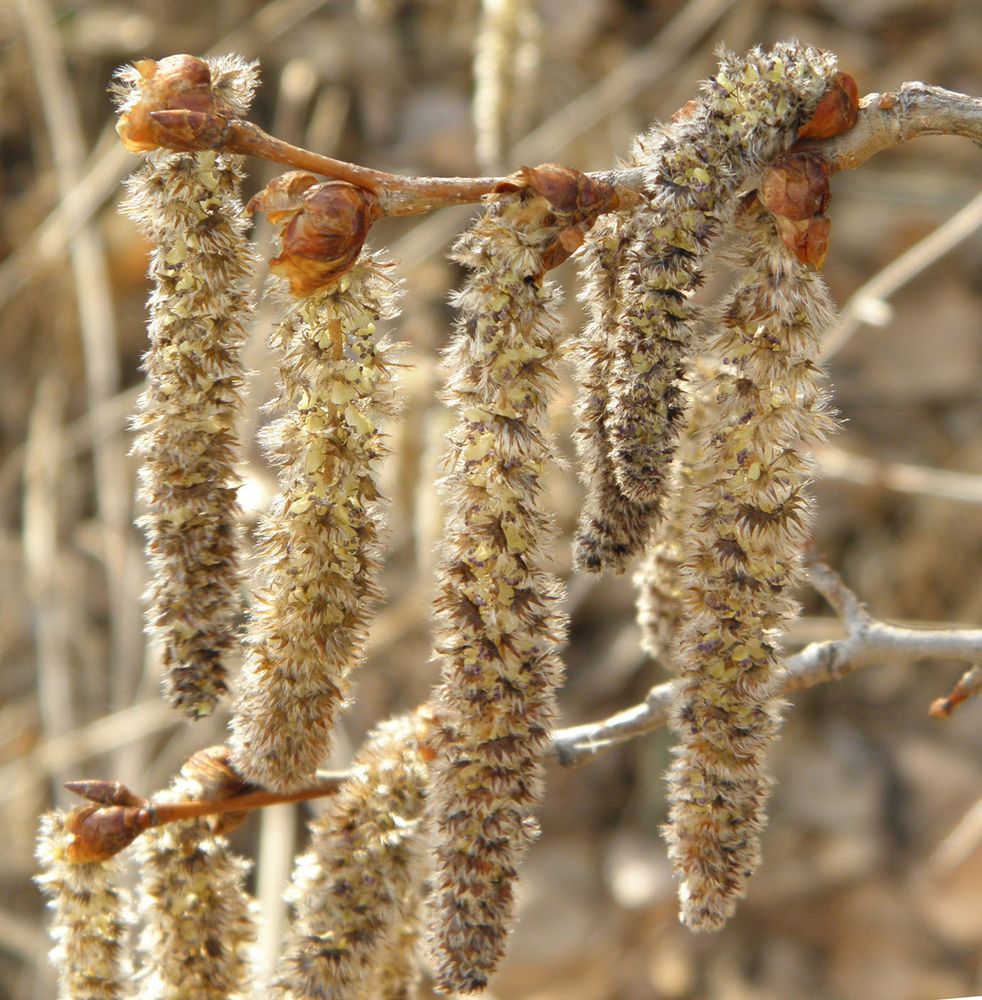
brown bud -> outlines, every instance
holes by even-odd
[[[305,297],[324,289],[350,270],[358,258],[372,224],[381,215],[376,197],[367,190],[342,181],[328,181],[308,188],[301,196],[299,209],[292,214],[282,233],[282,252],[269,263],[273,272],[289,280],[292,294],[296,297]],[[275,190],[271,198],[275,213],[282,217],[290,211],[280,205]],[[256,204],[262,208],[262,195]]]
[[[553,163],[548,163],[535,167],[521,167],[516,173],[496,186],[495,190],[500,193],[506,193],[527,188],[544,197],[556,211],[576,215],[584,218],[615,209],[618,204],[617,192],[610,184],[601,183],[576,169]]]
[[[829,166],[820,156],[807,153],[790,153],[776,158],[764,171],[758,194],[761,202],[771,213],[795,220],[807,219],[824,211],[829,201]]]
[[[128,846],[138,836],[152,825],[152,809],[118,806],[102,806],[93,804],[73,810],[66,819],[66,827],[73,836],[73,840],[67,852],[69,859],[76,863],[84,863],[107,860]]]
[[[148,805],[148,801],[132,792],[122,783],[95,779],[64,782],[64,788],[93,802],[103,805],[112,805],[142,808]]]
[[[841,71],[836,73],[831,86],[820,100],[813,115],[799,131],[799,139],[824,139],[834,137],[850,130],[855,124],[858,116],[859,100],[858,90],[855,80],[849,75]]]
[[[799,261],[818,270],[822,268],[828,252],[830,229],[830,221],[826,215],[818,215],[802,220],[794,220],[775,214],[774,220],[784,245],[792,252]]]
[[[231,763],[231,752],[227,746],[217,745],[196,752],[186,761],[181,770],[181,775],[198,783],[202,791],[195,797],[204,800],[225,800],[233,797],[250,787],[244,777],[234,769]],[[240,826],[248,816],[247,811],[221,813],[208,817],[213,833],[226,836]]]
[[[891,110],[897,105],[898,101],[896,94],[891,92],[888,92],[880,95],[877,101],[877,108],[880,110],[887,111]]]
[[[141,77],[137,84],[139,92],[138,100],[119,118],[116,129],[126,149],[132,152],[145,152],[159,147],[158,128],[152,117],[152,112],[176,109],[203,112],[220,110],[211,88],[211,72],[205,61],[191,55],[174,55],[158,61],[144,59],[134,64]]]
[[[221,114],[182,109],[150,111],[150,132],[157,147],[183,152],[220,149],[228,145],[230,122],[229,118]]]
[[[264,189],[252,197],[246,207],[248,212],[253,214],[257,211],[265,213],[271,223],[278,224],[291,218],[300,210],[303,195],[311,187],[318,183],[318,178],[312,173],[297,170],[281,174],[268,183]]]

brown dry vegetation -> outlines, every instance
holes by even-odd
[[[158,663],[142,639],[143,541],[131,522],[134,467],[125,417],[132,411],[144,347],[145,251],[132,225],[115,213],[120,175],[137,162],[117,149],[105,88],[114,66],[137,57],[233,48],[262,61],[263,82],[253,119],[287,140],[375,167],[419,174],[476,174],[470,101],[477,0],[323,2],[51,3],[62,53],[53,54],[71,86],[59,99],[78,108],[86,165],[102,164],[103,190],[92,218],[108,281],[90,291],[115,319],[115,344],[83,347],[73,273],[63,239],[38,246],[36,235],[60,197],[35,71],[45,64],[15,2],[0,6],[0,257],[0,753],[0,998],[52,997],[42,903],[31,882],[36,815],[53,802],[66,803],[62,779],[110,775],[143,792],[162,787],[190,751],[223,740],[224,716],[190,725],[173,717],[158,698]],[[778,779],[760,872],[732,924],[718,935],[696,936],[677,925],[675,893],[661,838],[668,734],[639,739],[573,772],[550,771],[542,840],[525,862],[519,927],[492,993],[501,998],[604,1000],[784,1000],[916,1000],[982,993],[982,735],[978,704],[969,703],[945,723],[927,718],[928,704],[955,683],[957,665],[881,666],[797,696],[774,761]],[[541,64],[524,113],[527,128],[552,120],[547,137],[521,139],[508,165],[554,159],[585,170],[611,166],[652,118],[669,116],[712,69],[718,41],[738,50],[794,35],[835,51],[864,94],[914,79],[982,95],[982,7],[971,0],[734,0],[688,5],[718,12],[684,42],[659,49],[659,33],[687,4],[540,0]],[[431,484],[447,416],[435,401],[435,364],[451,324],[446,294],[458,277],[442,253],[468,214],[456,208],[422,220],[386,222],[372,237],[401,260],[409,291],[397,338],[409,342],[405,416],[390,429],[393,450],[382,479],[393,504],[383,606],[336,752],[341,765],[375,721],[422,701],[433,681],[428,604],[438,515]],[[982,284],[982,242],[976,234],[897,293],[887,325],[861,328],[830,365],[844,428],[834,445],[877,460],[982,474]],[[817,547],[880,617],[911,622],[982,622],[982,517],[976,504],[857,485],[828,476],[818,484]],[[834,178],[828,282],[840,306],[858,286],[978,194],[979,151],[962,139],[925,139],[874,159],[858,172]],[[567,724],[583,722],[636,701],[661,675],[640,651],[629,581],[570,579],[571,633],[561,711]],[[236,843],[258,859],[259,891],[275,902],[308,806],[247,823]],[[566,577],[580,497],[574,473],[554,477],[550,499],[562,532],[554,563]],[[256,429],[273,382],[262,344],[269,318],[262,311],[250,347],[249,428]],[[810,594],[788,646],[839,633],[828,610]],[[243,502],[252,515],[271,490],[271,479],[253,446]],[[561,113],[575,96],[605,86],[606,102],[596,120]],[[570,456],[571,385],[567,380],[553,422]],[[568,329],[580,322],[571,266],[565,267]],[[270,166],[250,163],[250,195],[273,175]],[[92,411],[92,372],[101,373],[106,403]],[[634,58],[641,77],[625,81],[621,67]],[[59,86],[43,69],[41,86]]]

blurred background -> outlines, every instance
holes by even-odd
[[[739,50],[791,36],[831,49],[865,94],[915,79],[982,96],[982,6],[975,0],[527,0],[501,43],[488,36],[488,23],[510,4],[460,0],[78,2],[2,0],[0,7],[0,824],[0,998],[53,998],[42,902],[31,883],[36,815],[67,800],[59,784],[70,777],[115,777],[143,794],[164,786],[190,751],[223,740],[224,717],[192,725],[175,719],[158,699],[158,662],[142,640],[143,540],[135,527],[129,429],[145,343],[146,247],[117,209],[121,179],[137,162],[117,145],[106,87],[114,67],[137,57],[237,51],[263,64],[253,120],[292,142],[379,168],[419,174],[472,174],[554,159],[587,170],[613,166],[638,131],[684,104],[713,67],[718,42]],[[778,778],[761,868],[735,920],[717,936],[695,936],[677,924],[675,894],[660,835],[669,740],[663,731],[607,753],[574,773],[551,767],[541,840],[524,864],[520,926],[491,994],[501,1000],[918,1000],[982,993],[982,707],[970,702],[945,723],[927,718],[929,702],[950,690],[963,667],[936,662],[884,665],[796,696],[773,765]],[[979,197],[980,151],[965,139],[933,138],[910,143],[834,180],[828,282],[848,321],[830,367],[845,428],[822,458],[815,543],[878,617],[910,623],[982,623],[982,280]],[[443,254],[470,214],[464,209],[379,226],[373,240],[400,260],[408,288],[397,337],[407,342],[403,419],[391,429],[393,452],[381,475],[392,503],[385,597],[335,757],[343,765],[370,725],[425,698],[437,668],[430,662],[428,596],[440,515],[432,489],[447,417],[436,401],[438,353],[451,328],[446,296],[458,277]],[[666,674],[639,651],[630,580],[570,578],[568,684],[561,697],[565,724],[583,723],[635,702]],[[256,887],[270,920],[260,947],[274,956],[283,909],[277,901],[310,806],[273,809],[237,833],[238,847],[257,860]],[[252,440],[273,385],[263,342],[271,316],[261,305],[250,345],[244,506],[252,520],[274,487]],[[896,290],[854,293],[976,198],[963,241],[935,263],[918,256]],[[548,497],[561,531],[554,569],[570,577],[569,539],[581,500],[573,466],[554,472]],[[787,649],[843,633],[828,608],[809,591]],[[568,376],[554,410],[559,449],[571,459]],[[569,331],[580,322],[573,265],[561,269]],[[268,164],[249,162],[249,195],[276,173]]]

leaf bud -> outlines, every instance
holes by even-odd
[[[376,197],[369,190],[341,181],[315,182],[313,175],[298,171],[289,173],[275,180],[250,202],[250,209],[267,212],[272,222],[283,222],[281,253],[270,261],[270,270],[289,281],[292,295],[296,297],[307,297],[327,287],[350,270],[358,259],[372,225],[381,214]]]
[[[849,74],[840,71],[835,73],[831,86],[819,101],[813,116],[800,128],[798,135],[799,139],[823,139],[835,137],[849,131],[855,124],[858,118],[859,100],[857,84]]]
[[[129,152],[148,152],[161,146],[162,131],[153,113],[175,110],[189,111],[200,114],[226,110],[216,99],[212,89],[211,71],[205,60],[189,55],[173,55],[158,61],[147,59],[137,61],[134,66],[138,74],[135,99],[120,116],[115,129]]]
[[[152,809],[144,808],[91,804],[77,808],[67,815],[66,829],[74,836],[66,856],[74,863],[84,863],[107,860],[125,848],[142,833],[152,825]]]

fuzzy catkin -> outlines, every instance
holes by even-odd
[[[661,503],[681,415],[680,384],[686,373],[697,311],[688,299],[702,282],[701,260],[731,213],[735,194],[772,157],[788,148],[834,78],[834,56],[796,43],[779,43],[769,50],[755,48],[742,58],[723,51],[717,74],[703,85],[701,97],[691,102],[670,125],[658,125],[638,141],[633,159],[647,169],[647,205],[639,215],[636,239],[627,252],[622,284],[625,306],[615,343],[607,421],[614,471],[624,495],[637,503]]]
[[[380,423],[392,410],[390,345],[376,333],[376,322],[393,317],[397,283],[380,261],[366,256],[348,273],[323,290],[294,302],[271,340],[281,354],[279,404],[288,410],[265,431],[265,449],[279,468],[280,489],[260,525],[258,585],[246,632],[246,653],[231,725],[231,742],[237,769],[252,780],[271,789],[290,790],[307,782],[329,753],[334,728],[348,691],[350,671],[362,661],[368,624],[378,593],[381,515],[374,467],[385,449]]]
[[[781,703],[777,695],[783,672],[777,644],[799,608],[789,593],[799,576],[802,550],[810,524],[810,506],[804,492],[812,470],[808,450],[833,429],[819,366],[820,336],[834,318],[822,279],[795,260],[779,241],[768,215],[753,205],[739,221],[740,239],[729,257],[746,272],[722,304],[710,347],[721,368],[715,380],[714,419],[706,434],[705,454],[691,473],[691,500],[684,517],[681,573],[683,617],[676,654],[681,681],[670,721],[680,741],[669,777],[670,822],[665,830],[670,855],[680,880],[681,920],[694,929],[715,930],[730,916],[759,860],[759,842],[771,780],[765,769],[765,752],[778,733]]]
[[[614,341],[622,307],[622,272],[626,250],[633,231],[631,217],[623,213],[612,213],[597,221],[587,234],[580,259],[580,271],[583,288],[580,297],[588,311],[588,321],[574,349],[578,386],[575,437],[585,495],[573,547],[574,567],[582,571],[623,573],[630,559],[644,548],[658,504],[635,503],[625,497],[616,479],[610,455],[607,416]]]
[[[50,954],[51,963],[58,972],[59,984],[58,1000],[117,1000],[127,995],[131,973],[127,947],[127,933],[131,917],[129,896],[120,887],[120,861],[115,857],[105,861],[77,862],[70,857],[74,836],[66,826],[66,814],[51,812],[41,817],[37,853],[41,872],[35,879],[42,891],[51,898],[48,905],[54,914],[49,932],[55,944]]]
[[[256,908],[244,888],[251,863],[231,852],[226,837],[214,833],[208,818],[198,818],[151,828],[137,840],[134,848],[139,868],[138,905],[143,924],[139,945],[143,961],[137,980],[138,1000],[245,1000],[250,994],[253,960],[252,951],[256,936]],[[191,801],[207,794],[187,766],[160,801]]]
[[[255,257],[246,235],[250,227],[239,196],[243,175],[240,157],[209,152],[176,153],[159,150],[147,155],[145,165],[127,180],[128,196],[122,209],[135,220],[153,246],[149,271],[154,286],[149,301],[149,347],[143,363],[149,385],[139,399],[134,453],[141,457],[140,495],[148,511],[142,520],[153,577],[148,589],[148,630],[161,644],[165,694],[173,705],[191,717],[209,715],[226,690],[227,658],[236,645],[235,631],[241,607],[238,559],[237,452],[236,421],[241,405],[239,393],[243,372],[239,354],[254,307],[249,285]],[[212,92],[227,106],[245,114],[256,85],[256,67],[231,57],[208,60]],[[130,67],[120,72],[116,90],[122,112],[139,97],[140,74]]]
[[[663,667],[674,672],[676,668],[675,657],[676,636],[683,614],[680,568],[686,516],[685,512],[692,502],[691,479],[698,471],[707,442],[718,415],[711,398],[719,368],[703,357],[694,360],[692,384],[684,387],[685,415],[677,451],[670,475],[671,485],[665,506],[665,513],[650,536],[647,550],[633,579],[637,595],[637,621],[640,628],[642,649]]]
[[[471,272],[454,300],[461,313],[445,361],[446,399],[456,411],[457,423],[448,436],[447,474],[441,485],[447,511],[442,560],[437,577],[435,650],[442,660],[442,680],[436,695],[436,711],[444,721],[437,737],[429,811],[436,853],[429,936],[439,987],[469,993],[483,988],[502,955],[513,918],[516,865],[539,829],[532,813],[541,795],[543,755],[556,714],[555,692],[564,674],[558,651],[566,624],[558,608],[560,584],[542,568],[542,546],[552,532],[548,517],[538,508],[542,474],[553,453],[543,423],[559,349],[555,313],[559,292],[543,278],[543,252],[555,242],[555,215],[541,199],[528,192],[495,202],[455,246],[454,258]]]
[[[294,921],[271,995],[279,1000],[373,1000],[411,994],[419,973],[415,958],[419,926],[424,860],[421,825],[428,770],[418,742],[419,719],[414,715],[385,722],[372,733],[352,764],[352,774],[311,827],[311,850],[299,859],[286,897],[295,909]]]

